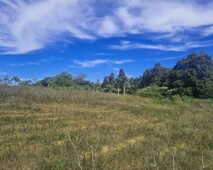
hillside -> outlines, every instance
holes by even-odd
[[[11,169],[89,169],[153,169],[213,169],[213,100],[204,100],[198,99],[182,98],[175,96],[170,99],[160,99],[144,98],[136,96],[109,94],[94,92],[68,89],[62,90],[56,90],[48,88],[28,87],[16,87],[0,86],[0,165],[2,170]]]

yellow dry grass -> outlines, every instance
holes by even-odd
[[[152,169],[156,168],[163,169],[200,169],[205,165],[207,169],[213,169],[211,162],[213,162],[213,104],[212,100],[197,100],[193,99],[177,100],[156,99],[142,98],[134,96],[127,96],[80,91],[44,89],[44,93],[36,92],[35,95],[33,91],[42,91],[42,89],[30,89],[26,92],[22,88],[19,96],[14,94],[17,89],[11,89],[8,96],[0,100],[0,169],[93,169]],[[175,153],[175,166],[173,163],[173,158],[171,155]],[[54,97],[61,94],[60,98]],[[40,93],[42,96],[34,96]],[[156,163],[156,167],[152,166]]]

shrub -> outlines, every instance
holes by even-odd
[[[144,88],[137,91],[136,94],[137,95],[143,97],[148,97],[161,98],[162,96],[159,91],[158,91],[154,89],[152,89],[154,88],[150,86],[145,88]]]

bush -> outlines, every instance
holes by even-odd
[[[148,87],[138,90],[136,94],[143,97],[149,97],[162,98],[162,97],[167,95],[168,89],[168,87],[162,86],[164,87],[160,87],[154,84],[155,85],[149,86]]]
[[[161,93],[157,90],[156,91],[155,87],[150,86],[145,88],[144,88],[137,91],[136,94],[137,95],[142,97],[146,97],[161,98],[162,97]]]

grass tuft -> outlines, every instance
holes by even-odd
[[[56,90],[47,88],[25,87],[27,88],[0,86],[0,165],[2,170],[15,169],[47,169],[52,170],[75,169],[92,170],[107,169],[173,169],[213,169],[213,102],[211,99],[203,100],[188,98],[181,98],[177,96],[172,99],[159,99],[145,98],[134,96],[109,94],[69,89]]]

